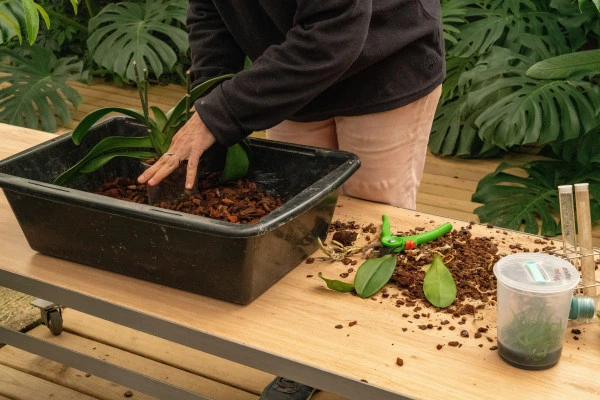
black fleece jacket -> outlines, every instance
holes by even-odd
[[[208,128],[223,145],[235,144],[254,131],[269,128],[287,119],[298,121],[316,121],[338,116],[352,116],[390,110],[410,103],[428,94],[445,78],[444,43],[441,29],[440,0],[191,0],[188,15],[189,40],[193,59],[191,72],[195,84],[224,73],[237,73],[232,79],[225,82],[195,103],[196,110]],[[242,70],[246,54],[253,62],[251,69]]]

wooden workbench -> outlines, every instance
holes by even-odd
[[[578,326],[583,332],[576,341],[568,332],[560,363],[555,367],[544,371],[526,371],[509,366],[490,347],[495,344],[495,316],[493,308],[481,313],[484,319],[470,318],[462,328],[474,333],[479,326],[490,325],[488,334],[494,341],[460,337],[459,330],[418,330],[416,321],[401,317],[408,309],[395,306],[395,299],[376,296],[376,301],[327,290],[317,273],[335,277],[349,268],[341,263],[318,260],[312,264],[302,263],[250,305],[241,306],[189,293],[39,254],[29,247],[4,196],[0,197],[0,285],[24,292],[210,353],[278,375],[296,379],[351,399],[363,400],[412,398],[435,399],[479,399],[554,398],[592,399],[600,397],[600,327],[597,323]],[[361,225],[378,224],[382,214],[388,214],[393,228],[401,231],[421,226],[427,229],[449,220],[458,228],[469,223],[343,197],[339,201],[334,219],[356,222]],[[52,137],[40,132],[16,129],[12,132],[3,132],[0,153],[2,158]],[[472,229],[475,235],[494,236],[534,247],[535,237],[512,232],[505,236],[501,230],[476,224]],[[436,326],[449,315],[432,312],[429,320],[420,319],[419,324],[430,322]],[[435,346],[459,340],[461,347],[444,346],[440,351]],[[403,367],[396,364],[397,357],[404,361]],[[351,320],[358,324],[349,327]]]

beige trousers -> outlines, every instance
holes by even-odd
[[[389,111],[359,116],[337,117],[328,120],[308,123],[286,121],[266,131],[267,139],[325,148],[345,150],[358,155],[361,161],[361,167],[343,186],[344,194],[362,199],[379,202],[410,209],[416,209],[416,195],[423,173],[428,141],[435,112],[441,93],[441,85],[428,95],[408,105]]]

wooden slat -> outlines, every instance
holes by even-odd
[[[12,400],[46,400],[50,399],[63,400],[94,400],[94,398],[86,395],[36,377],[27,373],[1,365],[0,366],[0,395],[8,398]]]
[[[258,395],[274,379],[273,375],[171,342],[82,313],[68,308],[65,312],[64,326],[67,331],[78,336],[86,338],[95,342],[102,343],[175,368],[251,393]],[[343,400],[343,398],[327,392],[320,392],[312,398],[318,400]]]
[[[445,176],[442,176],[435,174],[424,172],[420,185],[427,184],[433,185],[438,188],[454,188],[468,191],[472,195],[475,191],[477,187],[477,182],[458,178],[449,178]],[[427,163],[429,158],[426,158],[426,163]]]
[[[45,326],[39,326],[28,333],[33,336],[144,374],[210,397],[216,400],[246,400],[258,398],[260,392],[274,379],[272,375],[204,353],[94,317],[67,308],[63,313],[65,331],[58,337],[51,335]],[[96,398],[106,400],[121,399],[128,388],[107,381],[10,346],[5,346],[0,351],[0,365],[62,387]],[[325,392],[321,392],[313,398],[317,400],[345,400],[341,397]],[[154,398],[132,390],[136,399],[149,400]],[[16,380],[22,382],[22,377]]]
[[[140,373],[145,375],[218,400],[256,400],[258,395],[207,379],[182,369],[178,369],[155,360],[145,358],[118,348],[65,332],[58,336],[53,336],[45,326],[39,326],[28,334],[56,344]],[[87,377],[85,371],[79,371],[6,345],[0,352],[0,363],[6,366],[40,378],[95,398],[104,399],[121,399],[128,389],[100,378],[91,376]],[[149,400],[153,397],[134,391],[136,399]],[[170,347],[168,341],[164,347],[157,350],[169,354]],[[94,329],[93,324],[89,329]],[[118,332],[113,331],[112,335]]]
[[[115,347],[136,355],[162,363],[209,379],[226,383],[252,393],[259,394],[262,390],[275,376],[226,360],[150,335],[103,320],[77,311],[68,309],[65,313],[64,323],[65,329],[75,335],[88,338],[93,341]]]

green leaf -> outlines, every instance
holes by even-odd
[[[106,107],[94,111],[85,116],[76,127],[72,134],[72,139],[75,144],[79,145],[84,137],[89,131],[91,127],[103,117],[112,112],[116,112],[124,114],[133,118],[145,125],[148,126],[149,121],[145,117],[141,111],[118,107]]]
[[[70,2],[73,8],[75,14],[79,13],[78,12],[78,0],[70,0]]]
[[[501,163],[494,172],[485,176],[478,184],[476,191],[472,197],[472,201],[483,204],[474,210],[482,223],[490,223],[494,225],[514,230],[523,230],[528,233],[555,236],[561,232],[557,223],[560,213],[557,186],[585,182],[590,182],[590,194],[600,189],[600,170],[593,164],[583,167],[576,163],[568,163],[564,161],[548,161],[542,160],[518,166]],[[600,216],[600,209],[599,200],[592,195],[594,199],[591,203],[591,211],[594,222]],[[526,177],[517,176],[504,171],[512,168],[522,169],[525,173]]]
[[[363,298],[371,297],[381,289],[390,279],[394,271],[396,264],[396,258],[394,254],[389,254],[382,257],[367,259],[358,269],[355,278],[355,289],[358,295]]]
[[[514,146],[527,145],[544,145],[559,139],[569,139],[577,137],[596,125],[596,105],[600,103],[600,88],[588,82],[579,80],[559,81],[539,81],[525,76],[527,65],[523,56],[504,49],[498,49],[481,63],[478,69],[472,71],[470,78],[477,87],[472,87],[468,95],[469,109],[476,110],[474,123],[478,128],[478,135],[483,141],[507,150]],[[511,73],[510,77],[498,79],[500,73]]]
[[[157,127],[159,131],[163,131],[167,123],[167,118],[163,111],[159,108],[155,106],[151,106],[150,108],[153,113],[156,124]]]
[[[104,152],[100,151],[93,151],[99,146],[106,146],[101,142],[91,151],[97,154],[93,157],[89,157],[89,154],[76,164],[58,176],[53,183],[56,185],[64,186],[69,184],[74,179],[81,174],[93,172],[97,170],[115,157],[126,157],[144,159],[152,158],[157,156],[157,153],[153,151],[142,151],[129,149],[125,150],[108,151]],[[131,138],[120,138],[123,139],[133,139]],[[104,140],[112,139],[113,138],[108,138]],[[114,147],[118,148],[121,146],[116,146]],[[147,146],[139,146],[143,148]]]
[[[33,45],[37,36],[39,29],[39,17],[35,2],[32,0],[21,0],[24,13],[27,36],[30,45]]]
[[[234,74],[227,74],[225,75],[219,76],[205,81],[195,87],[190,92],[190,97],[189,99],[185,96],[171,109],[166,113],[168,121],[165,126],[165,129],[169,129],[173,127],[177,127],[179,125],[181,116],[185,113],[188,103],[192,104],[214,85],[220,82],[231,78]]]
[[[250,164],[248,155],[242,146],[238,144],[236,144],[229,147],[227,151],[224,169],[220,179],[223,182],[229,182],[243,177],[247,174]]]
[[[318,276],[325,281],[328,288],[336,291],[345,293],[350,292],[355,290],[355,286],[353,284],[337,280],[331,280],[324,277],[323,276],[321,272],[320,273],[319,271]]]
[[[18,10],[13,10],[13,8],[8,6],[4,3],[0,3],[0,44],[5,44],[9,42],[12,38],[16,36],[19,40],[19,44],[22,44],[22,39],[21,28],[17,14],[18,14]]]
[[[437,307],[444,308],[452,304],[456,297],[457,291],[455,282],[450,272],[444,264],[440,255],[435,253],[430,267],[426,272],[423,284],[423,289],[425,296],[430,303]]]
[[[533,65],[526,71],[526,76],[537,79],[567,79],[574,75],[595,75],[600,74],[600,50],[589,50],[587,51],[582,51],[569,54],[564,54],[541,61]]]
[[[50,19],[47,13],[44,9],[44,8],[37,4],[35,4],[35,6],[37,10],[42,17],[46,25],[46,28],[50,29]]]
[[[187,2],[160,0],[148,0],[141,4],[130,2],[125,2],[107,5],[100,13],[89,21],[89,36],[87,42],[89,50],[95,62],[110,71],[119,75],[127,80],[135,80],[133,61],[137,62],[140,71],[147,70],[158,78],[166,71],[170,71],[178,60],[178,54],[172,49],[176,49],[181,53],[185,53],[188,48],[187,32],[181,24],[174,26],[172,20],[180,20],[186,16]]]
[[[57,58],[48,50],[35,46],[30,48],[22,48],[13,50],[7,49],[0,50],[0,55],[5,55],[8,62],[0,64],[0,110],[0,122],[36,129],[40,128],[49,132],[54,132],[57,127],[57,117],[63,125],[71,121],[71,112],[67,100],[74,108],[80,104],[81,98],[76,90],[69,86],[68,81],[79,78],[81,74],[83,63],[75,57]]]

